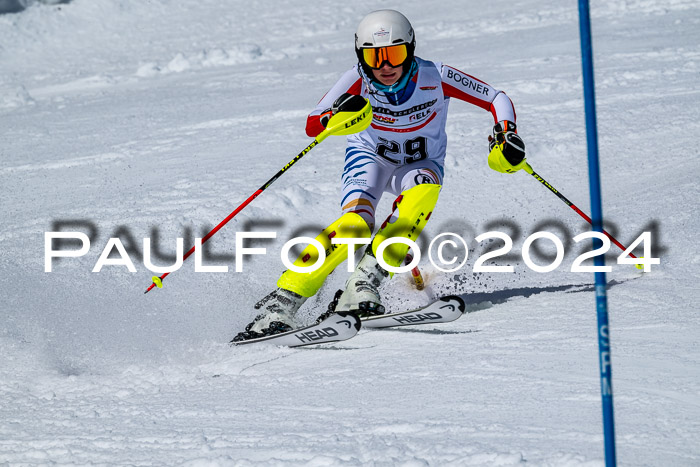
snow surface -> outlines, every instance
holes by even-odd
[[[485,140],[493,122],[487,113],[459,101],[451,104],[446,184],[425,238],[450,229],[470,239],[491,229],[513,235],[515,273],[472,274],[471,267],[483,248],[476,245],[464,270],[443,274],[423,259],[420,264],[431,290],[412,290],[409,275],[398,275],[382,292],[394,312],[446,292],[463,294],[471,313],[452,324],[364,332],[348,342],[310,349],[230,348],[226,342],[254,316],[253,304],[271,289],[282,268],[278,253],[287,238],[314,234],[337,216],[344,139],[329,138],[289,171],[209,243],[230,273],[197,274],[191,261],[167,278],[164,289],[142,295],[152,276],[141,261],[141,238],[158,235],[161,251],[175,254],[175,239],[216,224],[310,142],[303,132],[306,114],[353,60],[353,28],[367,12],[384,7],[400,8],[414,23],[420,57],[446,62],[507,91],[517,106],[519,128],[535,170],[584,210],[589,211],[577,11],[575,2],[542,1],[444,2],[267,2],[78,0],[62,5],[35,4],[21,13],[0,15],[0,464],[161,465],[601,465],[603,453],[595,310],[590,274],[569,272],[571,262],[589,245],[570,245],[563,265],[553,273],[537,274],[517,259],[523,240],[534,231],[550,230],[564,240],[586,230],[586,223],[524,172],[507,177],[487,169]],[[695,0],[611,0],[592,3],[604,212],[623,244],[649,229],[662,264],[643,276],[632,267],[613,264],[609,294],[618,456],[621,465],[700,465],[700,322],[696,301],[700,275],[697,136],[700,124],[700,4]],[[97,231],[89,253],[82,258],[53,260],[53,273],[44,273],[44,235],[61,221],[63,230]],[[243,273],[234,273],[235,232],[276,230],[278,238],[261,244],[269,254],[245,260]],[[137,273],[113,265],[91,272],[109,237],[120,236],[132,253]],[[310,321],[345,282],[340,269],[302,313]],[[388,215],[391,199],[381,204],[379,218]]]

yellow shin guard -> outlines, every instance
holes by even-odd
[[[396,237],[406,238],[415,242],[426,224],[437,202],[441,186],[436,184],[419,184],[403,192],[394,204],[394,210],[389,218],[382,226],[380,230],[375,236],[372,243],[372,251],[376,255],[378,246],[386,239]],[[395,243],[384,249],[383,258],[389,266],[398,267],[403,263],[410,247],[402,243]]]
[[[321,267],[310,273],[301,273],[290,270],[285,271],[277,282],[278,287],[294,292],[305,297],[311,297],[319,290],[328,275],[341,263],[348,258],[348,244],[331,244],[331,238],[369,238],[371,234],[369,227],[361,216],[350,211],[342,216],[317,236],[316,239],[325,247],[326,259]],[[308,245],[293,264],[298,267],[312,266],[318,260],[319,254],[314,245]]]

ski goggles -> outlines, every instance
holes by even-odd
[[[363,48],[362,51],[363,60],[366,65],[373,69],[380,69],[384,62],[388,62],[391,67],[397,67],[403,64],[408,56],[408,49],[406,44],[400,44],[396,45],[376,48]]]

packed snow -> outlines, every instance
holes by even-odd
[[[75,0],[66,4],[33,3],[24,11],[0,16],[0,464],[103,465],[503,465],[572,466],[601,465],[604,459],[593,274],[570,272],[571,263],[591,246],[571,239],[589,228],[583,220],[528,174],[503,175],[487,168],[487,137],[494,122],[488,113],[460,101],[450,103],[445,185],[421,246],[442,232],[456,232],[471,244],[468,263],[456,273],[442,273],[424,256],[420,265],[429,288],[416,291],[408,274],[398,275],[381,290],[391,312],[425,304],[434,296],[456,292],[468,302],[468,313],[455,323],[364,332],[343,343],[297,349],[262,346],[230,347],[227,342],[255,316],[254,303],[271,290],[283,268],[278,252],[289,238],[314,235],[338,216],[344,138],[330,137],[306,156],[207,243],[206,265],[228,265],[228,273],[195,273],[192,258],[164,281],[164,288],[143,294],[153,275],[143,264],[143,238],[152,238],[156,265],[173,263],[176,239],[184,236],[187,249],[311,142],[304,132],[305,116],[341,74],[354,63],[353,34],[362,16],[376,8],[399,8],[415,25],[418,56],[452,65],[506,91],[516,105],[519,126],[533,169],[582,209],[590,213],[577,10],[575,2],[541,1],[445,2],[270,2]],[[696,299],[700,280],[698,131],[700,127],[700,6],[695,0],[596,0],[591,4],[605,225],[627,246],[644,231],[652,231],[653,254],[662,262],[647,273],[615,262],[620,250],[610,249],[609,300],[618,460],[622,466],[700,465],[700,319]],[[520,250],[526,237],[547,230],[562,238],[567,253],[560,268],[539,274],[525,265]],[[515,273],[473,273],[474,262],[486,249],[473,238],[494,229],[512,236],[515,248],[496,263],[515,265]],[[91,237],[90,251],[82,257],[53,259],[51,272],[44,272],[45,232],[82,231]],[[277,238],[250,243],[268,252],[245,259],[242,273],[235,272],[235,233],[276,231]],[[300,313],[307,323],[323,310],[348,276],[342,266]],[[92,273],[110,237],[120,237],[136,269],[110,265]],[[538,264],[552,262],[553,250],[542,240]],[[385,198],[377,217],[387,216],[393,199]]]

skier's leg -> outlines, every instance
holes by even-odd
[[[343,215],[316,238],[325,248],[327,257],[320,269],[310,273],[299,273],[289,270],[284,272],[277,284],[278,288],[257,303],[255,308],[262,311],[241,335],[245,339],[292,329],[296,312],[308,298],[316,293],[332,270],[348,257],[348,245],[332,245],[330,239],[334,234],[341,238],[369,238],[373,229],[375,208],[394,171],[395,167],[379,159],[376,154],[360,148],[348,147],[346,151],[345,166],[342,178],[343,186],[341,200]],[[301,267],[315,263],[319,253],[313,245],[309,245],[301,254],[294,264]]]
[[[348,258],[348,244],[332,244],[332,238],[367,238],[371,237],[371,232],[365,220],[355,212],[347,212],[317,236],[316,240],[321,243],[325,251],[326,257],[321,267],[310,273],[297,272],[290,269],[284,272],[277,283],[277,287],[290,291],[307,298],[316,294],[329,274],[341,263]],[[293,265],[301,268],[314,265],[320,256],[316,246],[309,244],[301,253]]]
[[[315,238],[323,246],[326,257],[321,267],[310,273],[305,273],[288,270],[283,273],[277,283],[277,288],[257,303],[254,308],[261,313],[247,326],[245,332],[240,335],[243,340],[292,330],[296,324],[295,317],[297,311],[309,297],[313,296],[321,286],[330,272],[348,257],[348,244],[332,244],[331,238],[368,238],[372,235],[364,219],[357,214],[351,212],[343,215]],[[319,258],[319,253],[315,246],[310,244],[301,253],[293,264],[301,268],[314,265]]]
[[[442,180],[442,171],[440,166],[432,167],[433,163],[416,168],[406,166],[397,170],[392,178],[390,189],[394,191],[401,191],[393,206],[393,211],[387,220],[383,223],[356,269],[346,284],[346,289],[336,305],[336,311],[361,311],[364,315],[380,314],[384,311],[378,289],[381,284],[390,274],[379,265],[376,256],[378,246],[388,238],[399,237],[416,241],[430,217],[438,199]],[[402,243],[394,243],[384,250],[383,259],[389,266],[400,267],[410,247]]]
[[[382,225],[380,230],[375,236],[372,243],[373,253],[384,240],[395,237],[407,238],[415,242],[425,226],[437,202],[439,192],[442,186],[443,170],[442,166],[433,161],[424,161],[421,165],[415,164],[405,165],[396,171],[390,182],[390,192],[399,193],[393,206],[393,211]],[[384,250],[384,259],[389,266],[399,267],[403,262],[409,249],[407,245],[400,243],[395,243]]]
[[[362,148],[348,147],[346,151],[344,170],[342,176],[341,209],[344,213],[353,212],[359,215],[365,220],[371,231],[374,231],[375,215],[375,210],[397,166],[383,160],[374,153]]]
[[[291,270],[286,271],[277,283],[278,287],[295,293],[303,297],[311,297],[319,290],[328,275],[342,262],[348,257],[348,245],[331,245],[331,238],[370,238],[374,225],[374,210],[396,167],[381,160],[377,155],[362,148],[350,147],[346,148],[345,165],[342,177],[341,208],[344,214],[316,238],[324,247],[327,257],[322,267],[312,273],[298,273]],[[299,267],[314,264],[319,255],[314,245],[309,245],[301,254],[294,264]]]

